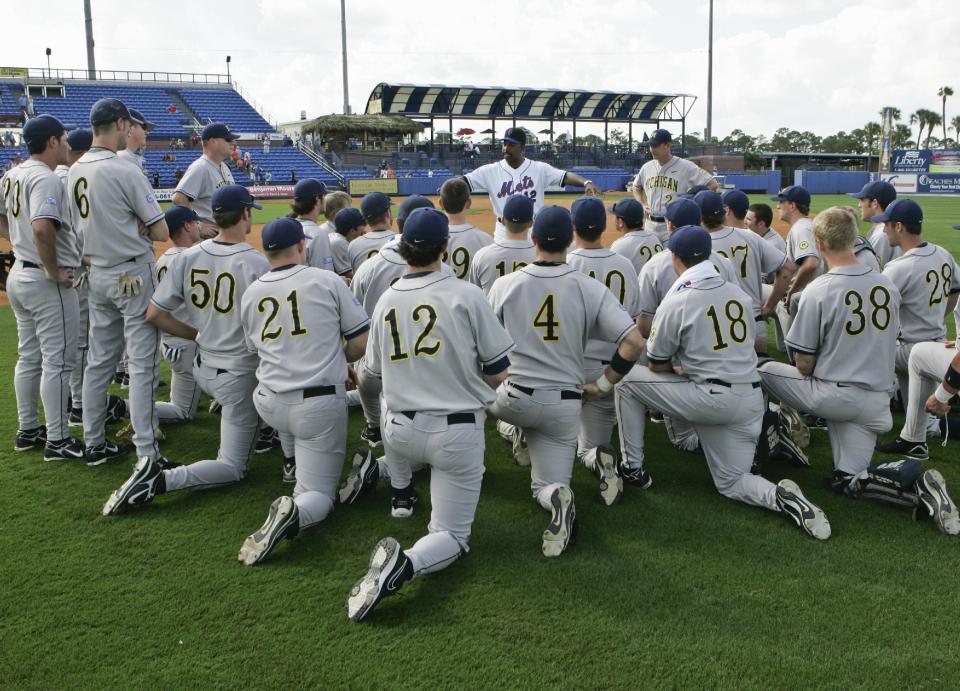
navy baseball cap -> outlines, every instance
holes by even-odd
[[[646,143],[649,146],[655,146],[672,142],[672,135],[668,130],[660,128],[654,131],[652,135],[648,139]]]
[[[202,142],[214,138],[221,138],[227,141],[235,141],[239,136],[231,132],[226,124],[220,123],[214,123],[208,125],[202,130],[201,137]]]
[[[783,189],[776,195],[771,197],[771,200],[780,202],[781,201],[793,202],[794,203],[809,206],[811,199],[809,192],[801,186],[797,185],[791,185]]]
[[[526,223],[532,221],[534,214],[534,203],[532,199],[523,195],[517,195],[509,196],[503,208],[503,220],[513,223]]]
[[[90,121],[92,126],[114,122],[119,119],[131,120],[131,115],[126,105],[120,100],[113,98],[104,98],[97,101],[92,107],[90,113]]]
[[[673,201],[666,207],[664,215],[676,228],[691,225],[700,225],[702,218],[700,206],[691,199],[685,199],[681,198]]]
[[[299,220],[287,217],[281,217],[268,222],[264,227],[262,233],[262,243],[265,250],[274,251],[290,247],[306,239],[301,222]]]
[[[571,214],[573,225],[578,229],[592,231],[606,229],[606,210],[601,200],[592,196],[586,197],[582,197],[574,201],[571,207]]]
[[[449,221],[446,215],[432,207],[421,206],[413,209],[410,213],[404,224],[402,232],[402,240],[412,245],[425,246],[441,246],[446,242],[449,236]]]
[[[550,205],[542,208],[535,218],[532,230],[532,236],[538,239],[553,242],[559,241],[565,245],[569,245],[573,236],[573,222],[570,213],[565,207]]]
[[[700,207],[701,213],[701,217],[718,214],[723,212],[724,203],[721,197],[717,192],[710,190],[704,190],[696,194],[693,201]]]
[[[750,204],[748,196],[740,190],[727,190],[722,196],[723,205],[730,208],[735,214],[744,215],[748,209]]]
[[[237,211],[247,208],[263,209],[261,205],[257,204],[247,188],[236,184],[222,187],[213,192],[211,205],[214,212],[224,212]]]
[[[92,131],[87,129],[74,129],[67,134],[67,141],[72,151],[86,151],[90,149],[92,145],[93,135]]]
[[[338,233],[345,236],[352,230],[361,226],[366,225],[366,221],[359,209],[352,207],[346,207],[337,212],[334,219],[334,224]]]
[[[294,187],[293,194],[294,199],[304,201],[308,201],[325,195],[326,191],[325,184],[321,181],[314,178],[306,178],[297,182]]]
[[[398,227],[402,232],[405,222],[412,212],[419,208],[435,208],[434,204],[428,199],[421,195],[411,195],[405,199],[400,205],[396,216]]]
[[[633,228],[642,225],[644,213],[642,204],[634,199],[627,198],[621,200],[608,209],[617,217],[622,219],[627,226]]]
[[[179,229],[187,223],[193,221],[200,220],[195,211],[188,206],[172,205],[164,214],[168,229],[171,233]]]
[[[133,108],[129,108],[130,118],[131,122],[138,124],[147,132],[152,131],[157,126],[153,123],[149,122],[141,112]]]
[[[393,204],[388,196],[381,192],[375,191],[367,194],[362,198],[360,206],[361,213],[368,221],[379,217],[386,213]]]
[[[709,257],[712,251],[712,240],[709,232],[698,225],[686,225],[674,231],[667,240],[667,248],[675,255],[683,259],[704,258]]]
[[[953,226],[954,229],[959,230],[960,230],[960,224],[957,224]]]
[[[516,127],[510,127],[505,132],[502,141],[506,141],[511,143],[518,144],[525,146],[527,137],[526,133],[522,128]]]
[[[906,224],[914,224],[922,222],[923,218],[923,212],[920,206],[916,202],[911,199],[897,199],[888,206],[882,214],[871,217],[871,221],[875,223],[891,221]]]
[[[856,193],[850,193],[847,195],[859,199],[876,199],[884,209],[897,198],[896,190],[891,183],[884,181],[874,181],[864,185],[860,192]]]
[[[22,130],[22,138],[27,143],[37,143],[46,141],[50,137],[59,137],[64,133],[65,129],[61,122],[55,117],[51,115],[40,115],[27,120]]]

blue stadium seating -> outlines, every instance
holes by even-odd
[[[238,93],[231,89],[190,89],[178,88],[176,92],[196,114],[202,123],[217,122],[227,122],[233,131],[245,133],[273,132],[272,126]]]
[[[18,93],[22,91],[22,85],[15,82],[0,82],[0,115],[5,119],[19,117],[20,111],[17,102],[17,98],[14,96],[13,89],[18,87]]]

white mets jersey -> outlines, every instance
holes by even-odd
[[[472,193],[483,191],[487,192],[495,215],[497,219],[502,217],[505,203],[510,196],[525,195],[534,201],[534,216],[543,208],[546,189],[553,186],[563,187],[567,173],[544,162],[524,159],[518,168],[513,168],[503,160],[482,166],[464,175]],[[498,219],[494,235],[494,239],[502,239],[506,231]]]

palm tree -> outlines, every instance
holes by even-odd
[[[946,132],[947,122],[945,109],[945,105],[947,97],[954,95],[954,90],[948,86],[943,86],[938,91],[938,96],[940,96],[942,100],[942,105],[941,122],[943,126],[943,139],[945,140],[947,136]]]
[[[916,111],[916,114],[919,127],[918,133],[917,144],[918,148],[921,148],[921,142],[923,139],[924,129],[929,128],[932,132],[933,123],[933,119],[937,119],[941,116],[933,111],[921,108]],[[927,137],[929,139],[929,133]]]
[[[955,116],[951,121],[951,126],[954,130],[956,135],[955,139],[958,144],[960,144],[960,116]]]
[[[929,148],[929,142],[932,135],[932,131],[934,127],[941,125],[943,121],[940,114],[931,111],[927,117],[928,132],[925,142],[925,148]]]

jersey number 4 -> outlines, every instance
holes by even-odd
[[[552,294],[547,294],[533,321],[533,326],[538,329],[542,329],[542,338],[544,342],[558,342],[560,339],[558,331],[560,323],[556,316],[555,296]]]
[[[422,323],[422,327],[413,347],[413,357],[434,356],[440,351],[442,344],[440,340],[435,339],[431,342],[428,341],[438,319],[437,311],[432,305],[420,304],[413,309],[411,315],[413,322]],[[391,308],[383,318],[388,326],[391,340],[391,347],[390,362],[398,362],[408,359],[410,355],[404,348],[402,336],[400,332],[397,308]]]

